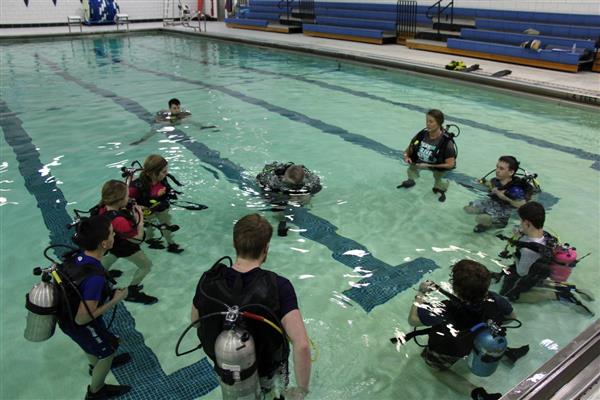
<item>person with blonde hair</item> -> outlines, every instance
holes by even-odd
[[[178,254],[184,250],[174,241],[172,232],[180,228],[176,225],[172,225],[171,215],[169,214],[170,204],[170,200],[174,198],[176,194],[167,179],[168,174],[168,163],[165,158],[157,154],[150,154],[143,163],[143,169],[139,177],[131,182],[129,189],[129,196],[135,199],[137,204],[145,208],[146,221],[153,224],[146,224],[146,241],[152,249],[163,249],[165,248],[161,240],[154,238],[156,222],[160,226],[160,230],[167,242],[167,251]]]
[[[148,304],[155,304],[159,300],[141,291],[141,283],[152,267],[152,263],[141,249],[140,244],[144,239],[144,218],[142,210],[139,206],[129,200],[128,187],[125,182],[117,180],[109,180],[102,186],[102,196],[98,211],[98,215],[104,215],[110,219],[115,233],[115,241],[114,245],[107,255],[103,257],[102,263],[108,271],[118,258],[124,258],[134,264],[138,268],[133,277],[128,288],[128,296],[124,299],[127,301]]]

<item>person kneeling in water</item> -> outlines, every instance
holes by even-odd
[[[444,300],[441,306],[433,306],[427,302],[426,294],[436,289],[436,285],[429,281],[422,282],[412,305],[408,319],[409,324],[414,327],[426,325],[433,327],[425,332],[428,336],[428,343],[421,354],[427,365],[433,369],[437,378],[460,393],[470,393],[472,400],[493,400],[501,398],[501,393],[489,394],[481,387],[476,387],[464,378],[450,370],[455,363],[471,353],[474,345],[474,335],[469,333],[479,324],[492,322],[499,326],[507,320],[515,319],[512,306],[504,297],[488,290],[492,276],[485,266],[475,261],[464,259],[459,261],[453,266],[451,271],[452,299]],[[515,349],[508,348],[503,355],[514,363],[528,352],[530,348],[526,345]]]
[[[411,141],[405,151],[403,156],[404,160],[409,166],[407,171],[408,179],[402,182],[397,188],[409,188],[415,185],[415,180],[419,177],[421,169],[429,169],[433,171],[434,183],[432,190],[435,194],[440,194],[439,201],[443,202],[447,199],[445,194],[449,185],[448,181],[443,179],[446,172],[454,168],[456,164],[456,148],[452,136],[443,129],[444,115],[440,110],[433,109],[427,112],[426,117],[426,128],[420,131]]]
[[[76,233],[73,237],[73,241],[80,249],[68,254],[61,268],[61,273],[76,286],[77,292],[70,286],[66,285],[64,301],[58,307],[57,318],[60,329],[74,341],[87,354],[90,364],[91,382],[87,389],[85,400],[102,399],[119,396],[129,392],[131,388],[126,385],[113,385],[105,384],[105,379],[111,368],[126,364],[131,360],[129,353],[116,354],[120,339],[107,329],[102,316],[129,295],[127,288],[112,290],[110,280],[100,260],[113,246],[115,234],[110,220],[104,216],[93,216],[89,218],[82,218],[78,224]]]
[[[567,303],[572,303],[583,308],[586,312],[593,314],[576,296],[573,291],[583,296],[586,300],[593,301],[594,297],[586,291],[566,283],[554,282],[549,279],[555,251],[558,245],[558,239],[544,230],[545,216],[545,210],[542,204],[532,201],[520,207],[518,213],[521,220],[520,227],[521,238],[513,242],[516,250],[514,255],[515,261],[504,273],[494,274],[495,278],[503,279],[502,287],[499,293],[514,302],[536,303],[551,300],[556,300]]]
[[[478,233],[483,232],[492,227],[502,228],[506,226],[514,209],[518,208],[524,204],[530,199],[533,188],[526,180],[515,175],[519,168],[519,163],[515,157],[507,155],[499,157],[496,166],[495,177],[488,182],[484,180],[479,181],[490,189],[487,198],[473,201],[463,208],[467,213],[476,215],[476,220],[477,224],[472,231]]]
[[[270,164],[265,165],[262,171],[256,177],[257,182],[263,190],[262,194],[269,202],[275,206],[274,211],[280,211],[279,216],[278,236],[287,236],[287,231],[286,220],[283,214],[285,208],[289,202],[304,205],[309,203],[313,195],[319,192],[322,188],[319,176],[302,165],[290,162],[286,163],[275,162]]]

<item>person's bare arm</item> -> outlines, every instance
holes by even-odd
[[[418,315],[418,309],[423,299],[424,294],[422,292],[418,292],[412,304],[411,309],[409,313],[408,322],[411,326],[415,327],[422,326],[423,324],[419,318]]]
[[[199,318],[199,312],[197,308],[193,305],[192,304],[191,313],[191,320],[190,322],[192,323],[198,320]],[[194,325],[197,328],[199,326],[199,322]]]
[[[90,300],[80,302],[78,310],[75,317],[76,324],[83,325],[88,323],[105,313],[109,309],[128,296],[128,288],[123,289],[117,289],[111,299],[106,303],[99,307],[98,306],[98,301]]]
[[[501,200],[506,202],[515,208],[518,208],[525,204],[526,204],[527,200],[523,199],[514,200],[505,195],[505,190],[499,190],[496,188],[494,188],[490,191],[494,194]]]
[[[300,311],[296,309],[287,313],[281,321],[286,333],[290,339],[293,347],[293,358],[295,375],[297,384],[300,389],[307,393],[308,392],[311,369],[311,361],[310,346],[307,333],[304,324]]]

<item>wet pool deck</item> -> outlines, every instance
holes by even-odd
[[[556,101],[600,106],[600,73],[585,71],[574,73],[556,71],[492,61],[410,49],[401,45],[376,45],[306,36],[301,34],[285,34],[229,28],[222,22],[210,22],[206,24],[206,32],[200,32],[180,26],[172,26],[164,28],[161,22],[147,23],[130,23],[130,32],[137,32],[161,30],[191,34],[257,45],[316,54],[372,64],[430,74],[532,94],[547,96]],[[0,39],[31,38],[45,36],[80,37],[78,26],[72,27],[73,33],[69,34],[67,26],[50,26],[52,27],[0,28]],[[479,64],[480,69],[470,73],[445,70],[444,66],[453,59],[464,61],[466,65]],[[116,33],[116,26],[83,26],[83,34]],[[508,69],[513,73],[498,79],[490,76],[495,72]],[[119,32],[123,32],[123,26]]]

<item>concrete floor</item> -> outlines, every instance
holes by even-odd
[[[195,33],[202,36],[239,41],[252,44],[290,49],[379,64],[449,77],[539,94],[544,94],[564,100],[600,106],[600,73],[584,71],[576,73],[571,73],[478,59],[409,49],[404,46],[392,44],[382,46],[362,43],[312,37],[299,34],[285,34],[248,30],[227,28],[223,22],[207,22],[206,32],[199,32],[180,26],[172,26],[165,29],[180,32]],[[72,27],[73,34],[69,35],[67,26],[11,28],[0,28],[0,38],[17,38],[41,36],[74,36],[79,33],[78,27]],[[460,59],[468,65],[479,64],[481,69],[470,73],[447,71],[443,67],[452,59]],[[139,31],[163,29],[161,21],[152,23],[130,23],[130,31]],[[83,26],[83,34],[91,34],[117,32],[114,25],[106,26]],[[512,70],[511,74],[502,78],[490,78],[491,73],[506,69]]]

